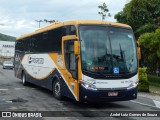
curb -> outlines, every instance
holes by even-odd
[[[160,95],[158,94],[152,93],[142,92],[138,92],[138,96],[148,98],[154,100],[160,101]]]

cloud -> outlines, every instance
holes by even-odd
[[[0,33],[3,33],[11,35],[16,36],[16,37],[26,33],[31,32],[38,28],[38,23],[34,20],[42,20],[46,19],[51,20],[65,21],[78,19],[97,20],[101,20],[101,16],[99,15],[98,14],[99,8],[98,10],[98,5],[103,4],[101,3],[106,2],[112,16],[111,18],[107,18],[106,20],[115,22],[114,16],[117,12],[121,11],[123,7],[127,0],[45,0],[47,1],[41,0],[13,0],[15,1],[7,0],[1,0],[0,3],[1,6],[0,9]],[[46,25],[46,23],[41,23],[41,27],[42,26]],[[4,26],[1,25],[2,24],[4,24]]]

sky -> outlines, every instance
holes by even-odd
[[[128,0],[0,0],[0,33],[6,34],[9,35],[16,37],[32,32],[39,28],[39,23],[35,21],[38,20],[45,20],[43,19],[60,21],[60,22],[72,20],[100,20],[103,18],[97,13],[101,10],[98,7],[98,5],[102,5],[104,1],[106,3],[108,8],[111,15],[111,17],[107,17],[104,21],[116,22],[115,18],[114,20],[114,15],[119,12],[123,10],[124,5],[126,4]],[[50,23],[47,23],[43,22],[42,24],[41,22],[41,28],[42,27]]]

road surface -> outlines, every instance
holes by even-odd
[[[135,111],[147,111],[149,112],[154,111],[152,112],[159,111],[160,114],[160,101],[150,98],[140,96],[135,100],[118,102],[93,104],[87,104],[75,102],[69,99],[66,99],[62,101],[60,101],[56,99],[52,96],[52,92],[36,86],[34,85],[24,86],[22,85],[22,81],[17,78],[14,77],[14,73],[13,70],[2,69],[1,65],[0,67],[0,111],[36,111],[34,112],[43,111],[56,111],[52,113],[56,114],[57,113],[61,115],[58,115],[53,117],[31,118],[30,119],[30,120],[34,119],[39,120],[49,120],[56,119],[60,120],[64,119],[71,120],[80,120],[78,119],[87,120],[91,119],[100,120],[106,119],[109,120],[120,120],[124,119],[133,120],[159,120],[159,118],[157,117],[114,117],[116,116],[108,117],[103,117],[108,113],[104,113],[107,111],[111,112],[126,111],[130,112]],[[26,118],[22,118],[16,117],[18,118],[0,118],[0,119],[5,120],[12,119],[16,120],[23,119],[28,119]],[[75,111],[74,113],[70,113],[70,114],[74,114],[74,117],[70,116],[66,116],[67,112],[65,111]],[[62,111],[62,116],[60,112],[58,112],[58,111]],[[84,117],[86,116],[91,116],[89,117]]]

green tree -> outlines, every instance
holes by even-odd
[[[100,14],[102,16],[102,20],[105,20],[106,14],[107,13],[108,13],[108,17],[111,17],[111,13],[110,15],[109,10],[107,7],[106,3],[104,2],[103,4],[98,6],[98,7],[101,11],[97,13]]]
[[[122,11],[121,11],[115,15],[115,19],[119,22],[131,25],[135,33],[137,39],[141,34],[148,32],[151,32],[158,28],[158,27],[160,23],[160,0],[131,0],[130,2],[126,4]]]
[[[150,65],[155,67],[153,69],[157,71],[159,71],[160,61],[160,28],[158,29],[154,32],[150,33],[146,33],[140,36],[138,40],[140,44],[140,45],[143,49],[142,55],[143,53],[143,59],[144,63],[148,63],[148,62],[152,63]]]

